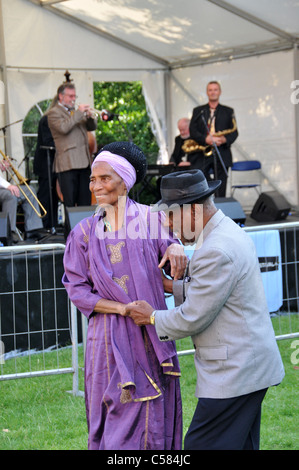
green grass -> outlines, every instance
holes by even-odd
[[[12,380],[0,382],[0,450],[85,450],[87,446],[87,432],[84,399],[68,393],[72,388],[72,374],[59,375]],[[287,375],[280,386],[271,388],[268,392],[263,404],[261,432],[261,450],[299,450],[298,425],[298,392],[299,370],[291,361],[291,355],[295,350],[291,348],[292,340],[284,340],[278,342]],[[184,433],[186,432],[194,411],[197,400],[194,395],[196,378],[193,360],[193,356],[181,356],[180,360],[182,372],[181,385],[183,405]],[[59,350],[59,363],[61,367],[68,367],[70,363],[71,349]],[[282,334],[287,327],[282,324],[290,320],[274,319],[273,323],[277,334]],[[56,362],[56,352],[46,354],[46,367],[51,368]],[[192,343],[190,338],[178,341],[178,349],[192,349]],[[16,360],[12,359],[5,362],[3,373],[9,373],[10,368],[14,370]],[[18,371],[25,370],[24,364],[29,358],[18,358],[17,363]],[[37,355],[32,357],[32,368],[45,361]],[[80,371],[80,390],[83,390],[83,372]]]

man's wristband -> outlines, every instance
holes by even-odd
[[[155,320],[156,310],[154,310],[151,315],[150,318],[150,323],[151,325],[155,325]]]

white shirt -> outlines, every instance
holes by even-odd
[[[4,178],[0,175],[0,189],[1,187],[6,189],[12,184],[10,183]]]

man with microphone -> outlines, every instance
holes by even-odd
[[[202,147],[210,147],[211,152],[207,155],[201,150],[193,153],[187,158],[191,163],[192,167],[202,170],[207,179],[211,180],[211,171],[214,175],[214,179],[223,181],[221,185],[217,191],[216,196],[221,197],[225,197],[226,193],[227,178],[228,168],[232,166],[232,157],[231,146],[238,137],[238,131],[234,112],[233,108],[220,104],[221,86],[217,81],[209,81],[206,91],[208,99],[208,103],[194,108],[190,124],[190,138]],[[215,150],[216,145],[217,153]]]
[[[76,92],[75,85],[70,82],[65,82],[57,89],[57,104],[48,112],[48,122],[55,144],[56,152],[54,160],[54,170],[57,174],[59,184],[65,206],[69,207],[86,205],[90,205],[91,199],[89,188],[89,183],[91,160],[89,149],[87,131],[92,131],[96,129],[97,125],[97,120],[88,104],[81,104],[75,110]]]

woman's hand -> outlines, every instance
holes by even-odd
[[[161,270],[161,274],[164,290],[164,292],[169,293],[173,293],[173,280],[166,277],[162,269]]]

